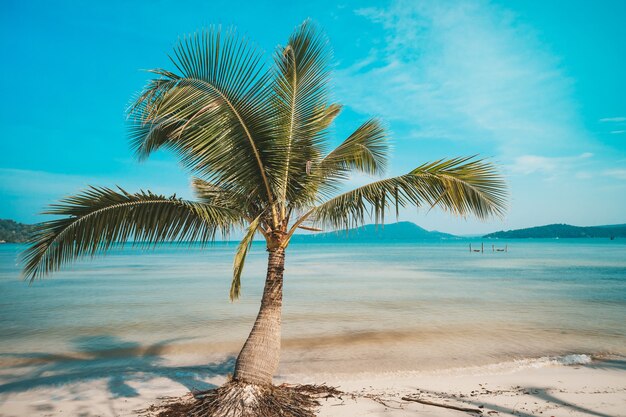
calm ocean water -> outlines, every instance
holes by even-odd
[[[288,250],[285,283],[282,373],[351,372],[436,369],[490,364],[507,360],[576,353],[626,355],[626,240],[541,240],[508,242],[509,253],[491,252],[491,243],[504,246],[505,242],[485,241],[485,254],[468,252],[467,240],[417,244],[292,244]],[[244,270],[242,300],[231,304],[227,298],[235,243],[207,247],[167,246],[148,251],[130,248],[114,251],[106,257],[83,261],[31,286],[20,280],[16,257],[24,246],[0,244],[0,393],[40,384],[42,375],[83,375],[109,375],[139,372],[194,376],[213,370],[208,363],[221,364],[223,371],[232,368],[233,358],[243,342],[257,313],[265,270],[266,252],[255,243]]]

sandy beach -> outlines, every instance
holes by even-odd
[[[415,398],[446,405],[479,410],[486,416],[584,416],[613,417],[626,416],[626,359],[617,357],[594,360],[584,355],[572,355],[562,358],[545,358],[523,361],[516,361],[485,366],[424,372],[409,372],[346,374],[281,375],[276,383],[324,383],[337,387],[345,393],[339,398],[323,399],[319,414],[321,417],[376,416],[458,416],[471,413],[409,401],[405,398]],[[185,386],[171,379],[142,377],[138,375],[128,382],[114,377],[33,389],[1,395],[0,416],[5,417],[32,416],[75,416],[92,417],[135,416],[152,403],[160,403],[164,398],[181,396],[189,392]],[[208,384],[222,384],[225,380],[225,376],[216,376],[203,381]]]
[[[611,417],[626,416],[626,361],[616,359],[602,362],[594,362],[584,365],[561,365],[546,361],[530,362],[520,368],[514,369],[519,364],[511,363],[490,367],[451,370],[438,373],[373,375],[337,381],[343,389],[356,394],[356,399],[347,397],[340,401],[334,401],[324,404],[320,416],[422,416],[458,416],[469,413],[403,400],[403,398],[417,398],[435,403],[480,410],[487,416],[594,416]],[[329,383],[335,384],[335,380],[328,378]]]

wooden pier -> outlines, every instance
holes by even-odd
[[[470,253],[473,252],[480,253],[484,253],[484,243],[481,242],[480,249],[476,249],[472,248],[472,244],[470,243],[469,245],[469,249]],[[492,252],[508,252],[508,245],[505,245],[504,248],[496,248],[494,244],[492,244]]]

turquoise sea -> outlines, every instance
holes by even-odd
[[[591,239],[553,240],[485,241],[485,253],[469,252],[468,245],[480,246],[481,240],[456,240],[403,244],[339,244],[293,243],[288,249],[286,270],[281,374],[307,373],[427,370],[484,365],[511,360],[573,354],[626,356],[626,240]],[[130,378],[137,374],[174,377],[191,387],[200,388],[203,377],[232,371],[235,356],[251,327],[258,308],[265,270],[266,253],[260,243],[255,243],[244,270],[242,300],[232,304],[228,299],[232,261],[237,242],[206,247],[170,245],[147,251],[129,247],[113,251],[105,257],[81,261],[48,278],[29,285],[20,279],[17,257],[24,245],[0,244],[0,394],[99,377]],[[508,252],[492,252],[491,245],[508,246]]]

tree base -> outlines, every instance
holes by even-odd
[[[143,416],[164,417],[273,417],[277,416],[290,417],[314,417],[319,406],[319,398],[339,397],[342,393],[338,390],[324,385],[303,385],[293,386],[285,385],[275,386],[271,385],[265,386],[254,385],[235,381],[231,381],[218,388],[177,399],[170,400],[160,405],[154,405],[145,410]]]

